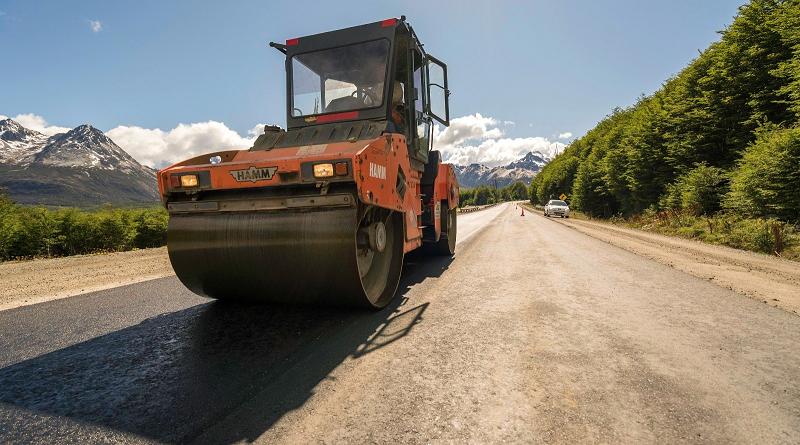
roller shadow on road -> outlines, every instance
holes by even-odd
[[[358,359],[409,334],[423,319],[427,303],[408,309],[406,294],[415,284],[444,273],[452,258],[424,258],[413,254],[406,263],[396,299],[386,308],[376,313],[329,308],[245,305],[213,302],[147,319],[142,323],[0,369],[0,443],[9,439],[41,441],[90,433],[87,441],[106,441],[127,433],[166,442],[229,443],[257,438],[288,412],[302,406],[314,393],[314,388],[347,358]]]

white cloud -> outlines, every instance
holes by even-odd
[[[510,163],[523,157],[530,151],[538,151],[549,156],[553,156],[564,148],[565,144],[542,137],[509,138],[504,136],[504,132],[500,125],[508,125],[508,121],[500,122],[490,117],[485,117],[480,114],[476,114],[456,118],[451,120],[450,127],[443,129],[437,126],[434,130],[434,147],[442,153],[445,161],[462,165],[473,163],[484,164],[491,167]]]
[[[565,133],[561,133],[558,135],[558,139],[562,139],[563,140],[571,138],[574,135],[570,132],[563,132]]]
[[[22,126],[32,130],[40,132],[49,136],[69,131],[71,128],[50,125],[43,117],[30,113],[25,114],[20,114],[11,118]]]
[[[157,168],[162,168],[175,162],[205,153],[227,149],[245,149],[251,146],[259,132],[263,133],[263,125],[256,126],[247,133],[252,137],[243,137],[222,123],[213,121],[199,123],[181,124],[171,130],[149,129],[133,126],[118,126],[105,133],[122,148],[142,164]]]
[[[261,135],[265,133],[265,126],[268,124],[260,123],[259,123],[249,130],[248,131],[248,135],[252,137],[254,139]]]
[[[101,31],[102,31],[102,25],[101,21],[97,20],[88,20],[89,26],[92,32],[97,33]]]
[[[167,130],[120,125],[105,133],[140,163],[157,168],[162,168],[173,163],[201,154],[228,149],[248,149],[257,137],[264,132],[264,124],[254,125],[244,137],[221,122],[209,121],[199,123],[181,124]],[[566,144],[543,137],[527,137],[511,138],[506,136],[504,130],[514,124],[509,121],[501,121],[477,113],[452,119],[450,127],[444,128],[438,126],[434,128],[434,147],[441,152],[445,161],[463,165],[479,163],[489,166],[505,165],[523,157],[530,151],[538,151],[551,157],[563,150]],[[26,127],[50,135],[67,131],[71,128],[50,125],[43,117],[33,114],[21,114],[12,118]]]
[[[438,125],[435,130],[435,140],[437,146],[453,146],[460,145],[468,141],[485,139],[490,138],[498,138],[502,136],[503,132],[498,126],[498,121],[490,117],[484,117],[480,113],[452,119],[449,126],[442,131]]]

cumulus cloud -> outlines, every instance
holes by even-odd
[[[558,139],[559,139],[565,140],[570,138],[574,135],[570,132],[563,132],[565,133],[561,133],[558,135]]]
[[[221,122],[213,121],[199,123],[181,124],[170,130],[150,129],[134,126],[118,126],[105,133],[117,144],[142,164],[157,168],[162,168],[175,162],[205,153],[226,149],[245,149],[250,147],[257,136],[263,132],[263,125],[257,125],[247,132],[249,137],[244,137]]]
[[[118,126],[105,133],[140,163],[156,168],[161,168],[176,162],[205,153],[228,149],[245,149],[250,147],[258,136],[264,132],[264,124],[255,125],[243,136],[219,121],[182,124],[166,130],[123,125]],[[515,124],[510,121],[502,121],[477,113],[452,119],[450,127],[444,128],[438,126],[434,127],[434,147],[442,153],[445,161],[463,165],[479,163],[492,167],[507,164],[521,158],[531,151],[537,151],[552,157],[563,150],[565,143],[538,136],[510,138],[504,132]],[[69,128],[50,125],[43,117],[33,114],[21,114],[12,118],[26,127],[50,135],[69,131]],[[561,133],[559,139],[571,137]]]
[[[97,20],[88,20],[89,26],[92,32],[97,33],[101,31],[102,31],[102,25],[101,21]]]
[[[437,126],[434,130],[434,147],[441,152],[445,161],[462,165],[474,163],[484,164],[491,167],[501,165],[505,165],[521,158],[531,151],[537,151],[552,157],[563,149],[565,144],[542,137],[535,137],[513,138],[505,137],[503,126],[509,126],[509,121],[501,122],[491,117],[487,117],[477,114],[452,119],[450,126],[444,129]]]
[[[51,136],[60,133],[68,132],[70,128],[51,125],[41,116],[30,113],[26,114],[20,114],[11,118],[12,119],[24,127]]]

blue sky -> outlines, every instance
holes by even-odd
[[[446,143],[476,147],[493,138],[558,140],[563,133],[583,134],[614,107],[631,104],[641,93],[651,93],[720,36],[716,33],[730,23],[742,0],[673,0],[660,2],[627,0],[505,1],[417,1],[399,2],[357,1],[318,2],[218,1],[0,1],[0,41],[3,49],[0,65],[0,114],[10,116],[31,113],[56,126],[71,127],[87,122],[107,132],[120,126],[161,131],[164,139],[179,124],[216,122],[244,137],[256,124],[268,122],[284,123],[284,80],[282,55],[266,43],[406,14],[429,52],[448,63],[451,91],[451,115],[473,118],[463,123],[477,132],[472,139],[445,138]],[[485,159],[489,149],[475,152],[476,157]],[[492,137],[477,133],[498,130]]]

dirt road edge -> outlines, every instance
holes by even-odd
[[[762,254],[709,244],[698,241],[667,236],[596,221],[569,219],[548,219],[555,224],[561,224],[587,235],[697,277],[708,280],[720,286],[794,314],[800,315],[800,263]],[[525,206],[537,217],[545,218],[539,212],[527,205]]]

